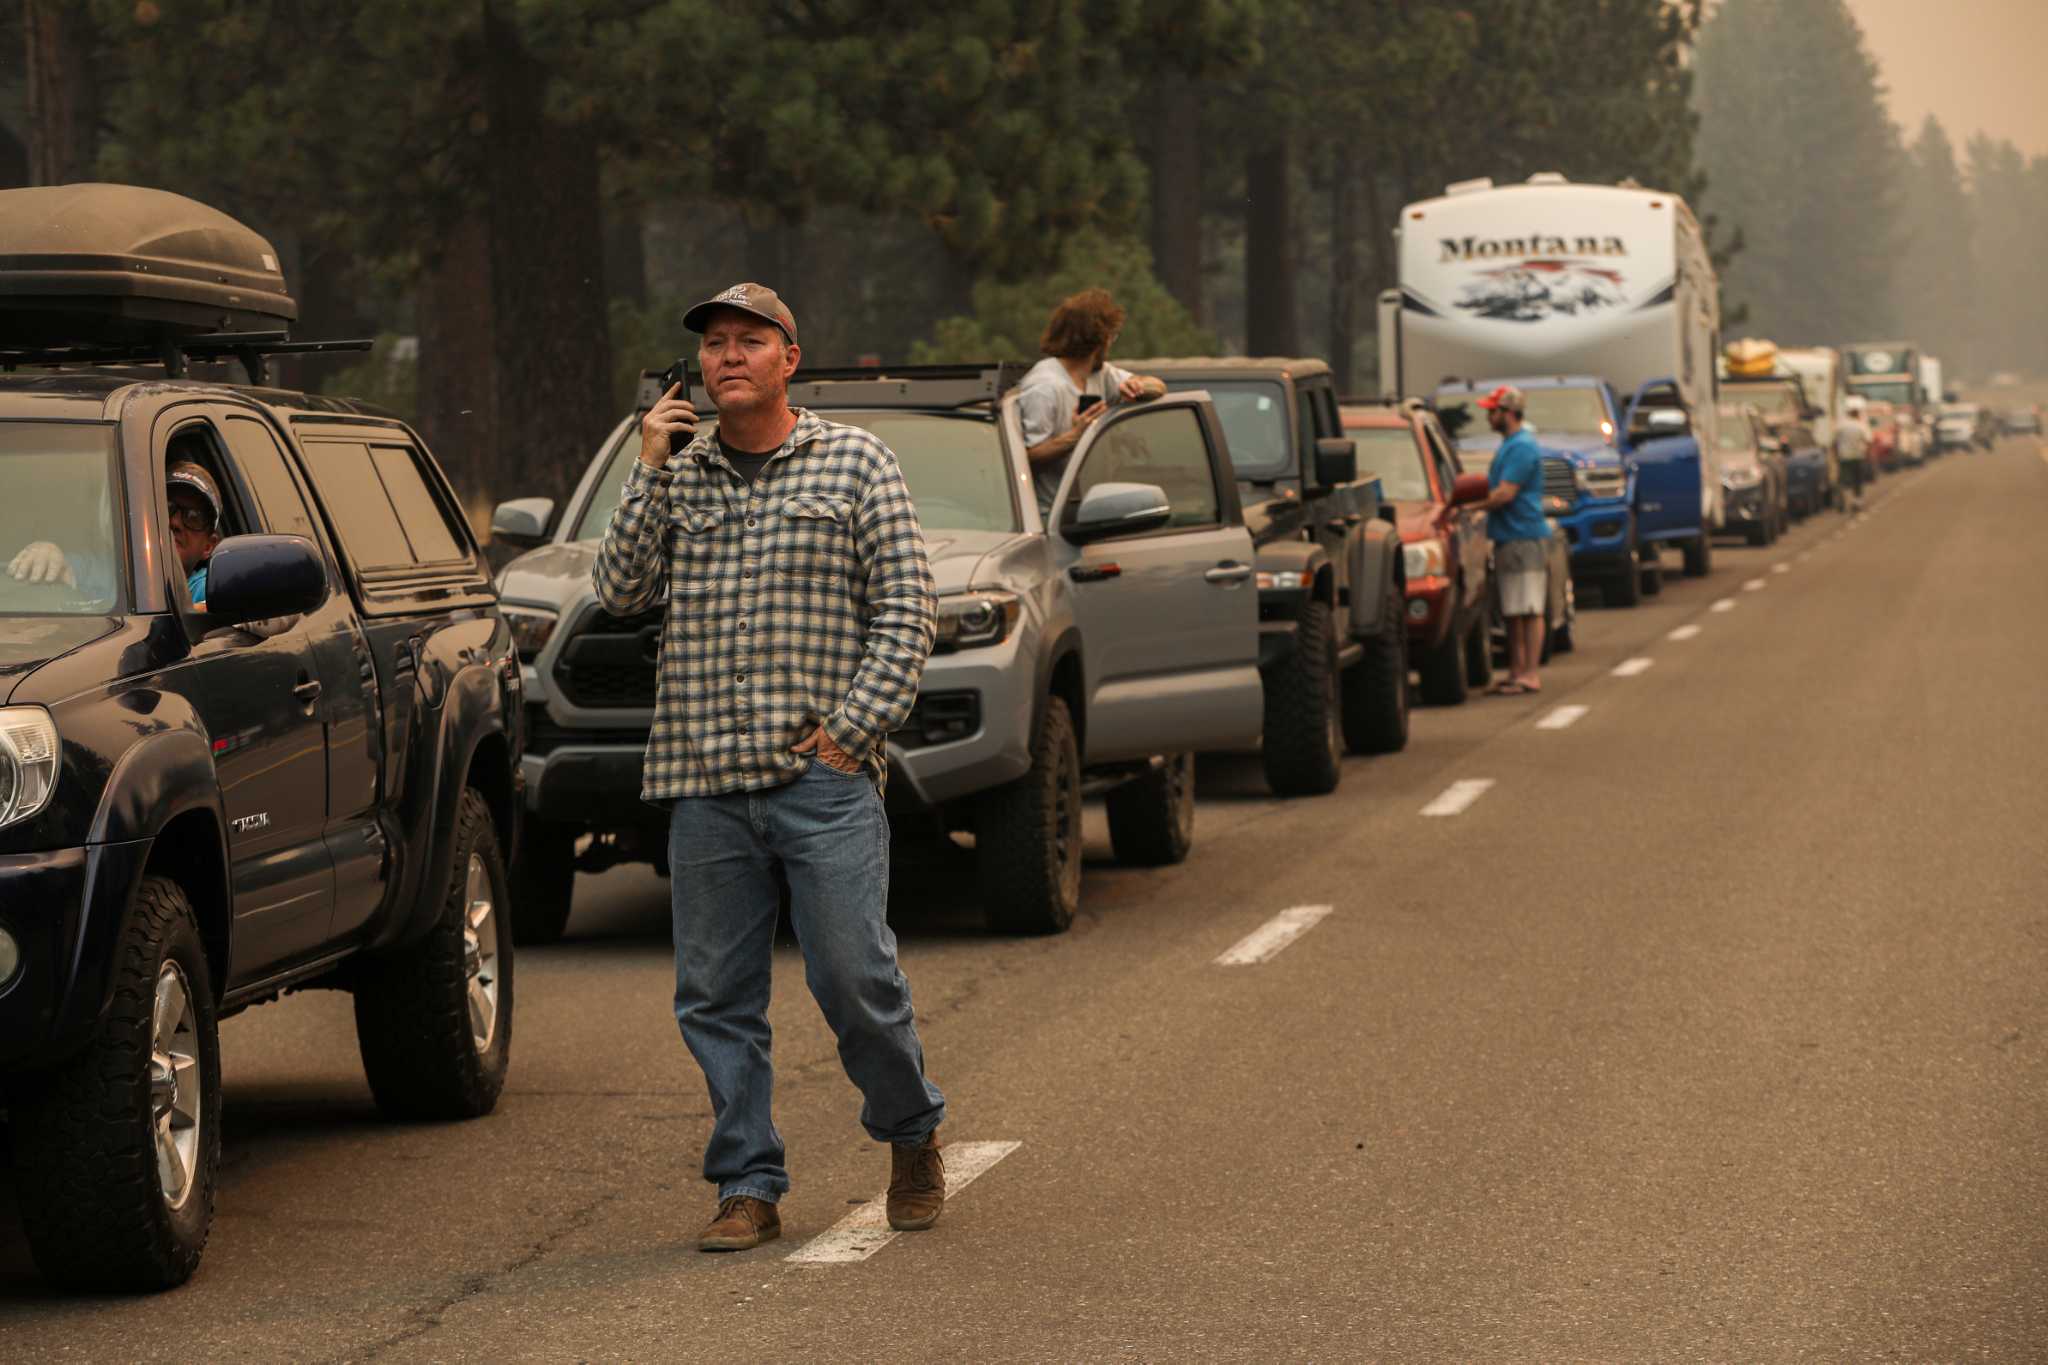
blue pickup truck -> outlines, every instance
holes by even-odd
[[[1501,382],[1524,390],[1527,418],[1547,456],[1545,511],[1567,533],[1575,582],[1599,588],[1610,605],[1633,606],[1661,591],[1660,549],[1670,543],[1682,549],[1686,576],[1704,576],[1711,568],[1712,511],[1699,493],[1701,449],[1670,383],[1651,383],[1624,404],[1609,384],[1595,377],[1566,375],[1448,382],[1435,390],[1434,405],[1468,461],[1485,462],[1498,444],[1475,400]]]

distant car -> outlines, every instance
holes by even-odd
[[[1744,535],[1753,547],[1771,544],[1783,533],[1789,518],[1787,495],[1788,482],[1782,442],[1767,428],[1752,406],[1737,401],[1720,404],[1716,455],[1723,488],[1724,532]]]
[[[1981,405],[1977,408],[1974,438],[1977,444],[1986,452],[1993,449],[2000,434],[2000,420],[1995,412],[1987,405]]]
[[[1485,500],[1489,489],[1484,473],[1466,473],[1433,411],[1417,400],[1400,403],[1347,403],[1339,409],[1345,435],[1356,442],[1360,476],[1378,475],[1384,500],[1395,509],[1405,562],[1407,626],[1411,653],[1420,667],[1423,699],[1432,704],[1458,704],[1492,680],[1487,634],[1490,598],[1490,553],[1485,512],[1471,505]]]
[[[1768,431],[1783,449],[1787,507],[1793,517],[1802,519],[1836,504],[1839,480],[1835,457],[1815,436],[1809,422],[1820,412],[1806,401],[1799,381],[1788,376],[1752,380],[1734,379],[1722,381],[1723,402],[1751,406]]]
[[[2004,434],[2011,435],[2031,434],[2038,436],[2043,434],[2043,424],[2040,412],[2036,408],[2024,407],[2011,410],[2005,416],[2002,423]]]
[[[1936,420],[1935,437],[1936,448],[1942,451],[1967,449],[1976,439],[1979,405],[1972,403],[1951,403],[1942,405]]]

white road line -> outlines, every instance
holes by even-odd
[[[1716,613],[1724,613],[1734,610],[1738,604],[1735,598],[1725,598],[1718,600],[1712,604],[1710,610]]]
[[[1623,661],[1611,670],[1613,676],[1622,677],[1631,677],[1641,674],[1653,666],[1654,660],[1647,657],[1636,657]]]
[[[1772,572],[1778,574],[1785,574],[1791,571],[1791,564],[1787,562],[1781,561],[1773,565]]]
[[[1569,727],[1585,715],[1590,708],[1584,705],[1562,705],[1555,708],[1537,722],[1536,728],[1546,730],[1561,730]]]
[[[1813,552],[1812,548],[1808,548],[1799,552],[1795,557],[1796,561],[1802,562],[1810,558]]]
[[[786,1258],[787,1263],[809,1265],[854,1263],[866,1260],[901,1234],[887,1225],[886,1189]],[[967,1185],[1022,1145],[1018,1140],[947,1143],[943,1148],[948,1201],[956,1198]]]
[[[1755,592],[1763,590],[1767,585],[1766,580],[1760,577],[1746,581],[1743,586],[1745,591]]]
[[[1420,814],[1427,817],[1444,817],[1458,815],[1475,803],[1494,783],[1494,779],[1463,779],[1455,782],[1436,798],[1420,810]]]
[[[1246,966],[1259,964],[1271,959],[1333,911],[1332,905],[1307,905],[1285,909],[1215,959],[1214,966]]]
[[[1668,633],[1667,638],[1674,641],[1685,641],[1696,637],[1702,633],[1702,627],[1697,624],[1687,624],[1676,628]]]

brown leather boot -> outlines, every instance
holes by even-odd
[[[887,1214],[890,1227],[900,1231],[927,1229],[937,1221],[945,1201],[945,1176],[939,1141],[935,1130],[923,1143],[892,1143],[892,1173],[887,1195]]]
[[[776,1205],[748,1196],[735,1196],[722,1201],[713,1219],[702,1231],[699,1241],[700,1251],[709,1252],[745,1250],[779,1238],[781,1231]]]

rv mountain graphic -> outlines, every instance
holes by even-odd
[[[1484,318],[1525,322],[1618,309],[1626,305],[1623,274],[1602,261],[1629,255],[1621,237],[1582,236],[1574,238],[1538,235],[1517,239],[1442,238],[1440,263],[1500,261],[1501,265],[1484,271],[1465,287],[1455,306]]]

